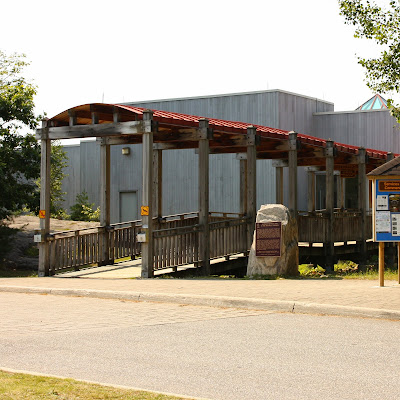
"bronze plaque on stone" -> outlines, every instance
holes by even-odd
[[[257,257],[281,257],[281,222],[269,222],[267,223],[256,223],[256,240],[255,244]]]

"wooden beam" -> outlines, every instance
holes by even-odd
[[[142,148],[142,205],[141,209],[142,221],[142,228],[146,235],[147,240],[142,245],[142,263],[141,278],[150,278],[154,277],[153,258],[153,194],[153,131],[143,133]],[[147,126],[151,126],[151,122],[153,117],[153,113],[150,109],[143,112],[143,122],[147,123]]]
[[[50,233],[50,168],[51,146],[51,141],[48,139],[41,139],[41,176],[40,199],[40,208],[41,212],[40,217],[40,227],[41,241],[39,244],[39,255],[38,276],[41,277],[47,276],[51,273],[54,273],[54,266],[50,266],[50,244],[48,240],[48,237]],[[46,133],[47,127],[47,122],[45,119],[42,123],[42,128]]]
[[[200,250],[200,263],[204,275],[210,275],[210,242],[209,219],[209,158],[208,119],[199,119],[199,129],[202,134],[202,139],[199,140],[199,166],[198,170],[199,176],[198,180],[199,184],[199,224],[202,229],[199,236],[200,240],[199,246]]]
[[[256,159],[257,161],[256,152],[256,127],[250,125],[247,129],[247,210],[246,214],[248,218],[247,241],[248,239],[248,250],[251,246],[253,241],[253,235],[255,228],[255,223],[257,210],[256,197]]]
[[[70,110],[68,111],[69,121],[69,126],[73,126],[76,125],[77,121],[77,119],[76,112],[74,110]]]
[[[127,121],[129,122],[109,123],[97,124],[54,127],[47,128],[46,134],[50,140],[59,139],[79,138],[112,136],[129,135],[141,135],[150,132],[155,129],[153,121]],[[42,139],[43,129],[38,129],[36,132],[36,139]]]

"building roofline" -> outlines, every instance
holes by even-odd
[[[375,110],[361,110],[341,111],[335,111],[321,112],[317,112],[313,113],[314,116],[323,115],[328,115],[333,114],[331,115],[344,114],[357,114],[364,113],[379,112],[383,112],[390,113],[390,110],[388,109],[379,109]]]
[[[332,105],[335,103],[328,101],[324,100],[314,97],[308,96],[279,89],[272,89],[270,90],[252,91],[246,92],[226,93],[222,94],[208,95],[193,96],[163,99],[156,99],[127,102],[119,103],[121,104],[130,105],[134,104],[162,102],[177,101],[204,99],[223,97],[236,96],[252,95],[256,94],[273,93],[281,93],[317,101]]]

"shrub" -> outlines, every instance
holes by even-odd
[[[319,277],[325,275],[325,269],[318,265],[315,268],[313,264],[302,264],[300,265],[299,266],[299,270],[300,276],[307,277]]]
[[[335,264],[334,269],[334,270],[337,274],[342,275],[358,272],[359,268],[358,269],[359,265],[358,264],[352,261],[347,260],[345,261],[339,260],[337,264]]]
[[[72,220],[79,221],[100,221],[100,207],[97,207],[97,209],[94,209],[94,203],[89,203],[88,195],[85,190],[81,193],[76,195],[76,203],[70,208],[71,212],[70,216]]]

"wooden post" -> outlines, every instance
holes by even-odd
[[[361,214],[361,239],[360,243],[361,259],[364,264],[367,258],[367,232],[366,234],[367,202],[366,193],[367,187],[366,164],[366,150],[363,148],[359,148],[358,153],[358,207]]]
[[[289,149],[288,153],[289,171],[289,209],[292,216],[297,218],[297,133],[293,131],[289,133]]]
[[[397,244],[398,250],[397,248],[398,252],[398,282],[400,285],[400,242],[398,242]]]
[[[384,286],[384,249],[385,243],[383,242],[379,242],[379,286],[382,287]]]
[[[315,211],[315,172],[319,169],[315,167],[307,167],[308,188],[307,197],[307,211],[311,213]]]
[[[284,204],[284,186],[283,188],[284,180],[284,167],[288,167],[288,162],[283,160],[274,160],[272,163],[273,167],[275,167],[275,180],[276,200],[276,204]]]
[[[284,203],[283,194],[284,193],[283,186],[284,179],[283,176],[283,167],[276,167],[275,170],[275,177],[276,197],[276,204],[282,204]]]
[[[247,129],[247,209],[246,214],[248,219],[247,240],[247,248],[250,249],[253,241],[253,234],[255,229],[256,211],[256,165],[256,127],[250,125]]]
[[[146,235],[146,242],[142,243],[142,263],[141,278],[151,278],[154,276],[153,259],[153,217],[154,213],[153,208],[153,133],[152,123],[153,113],[150,109],[143,112],[143,120],[145,123],[145,131],[142,135],[142,205],[141,209],[142,223],[142,228]]]
[[[244,215],[247,211],[247,158],[248,157],[244,156],[240,158],[240,214]]]
[[[208,119],[200,119],[199,122],[199,166],[198,170],[199,178],[199,224],[202,229],[199,236],[200,240],[199,246],[200,252],[200,265],[202,268],[202,274],[206,276],[210,274],[210,242],[209,219],[209,136]]]
[[[153,149],[153,189],[154,187],[153,194],[153,201],[154,217],[158,218],[162,216],[162,149],[156,149],[158,150]]]
[[[346,182],[344,177],[340,177],[340,195],[339,208],[344,209],[345,207],[345,186]]]
[[[41,277],[47,276],[51,273],[54,273],[53,265],[50,272],[50,244],[48,240],[50,231],[50,168],[51,146],[51,140],[48,139],[47,130],[47,119],[42,122],[42,127],[44,130],[41,141],[41,176],[40,199],[40,227],[41,241],[39,244],[39,255],[38,276]]]
[[[327,236],[327,242],[323,245],[326,246],[326,266],[328,272],[333,272],[334,262],[333,258],[334,256],[334,243],[335,239],[334,234],[334,142],[330,140],[327,140],[326,143],[325,155],[326,159],[326,211],[328,215],[329,221]]]
[[[110,215],[110,145],[106,144],[102,140],[100,147],[100,172],[101,176],[100,209],[100,224],[104,227],[103,234],[103,242],[101,248],[102,250],[101,261],[98,265],[106,265],[114,262],[113,261],[110,256],[111,250],[110,248],[111,244],[109,227],[111,222]]]

